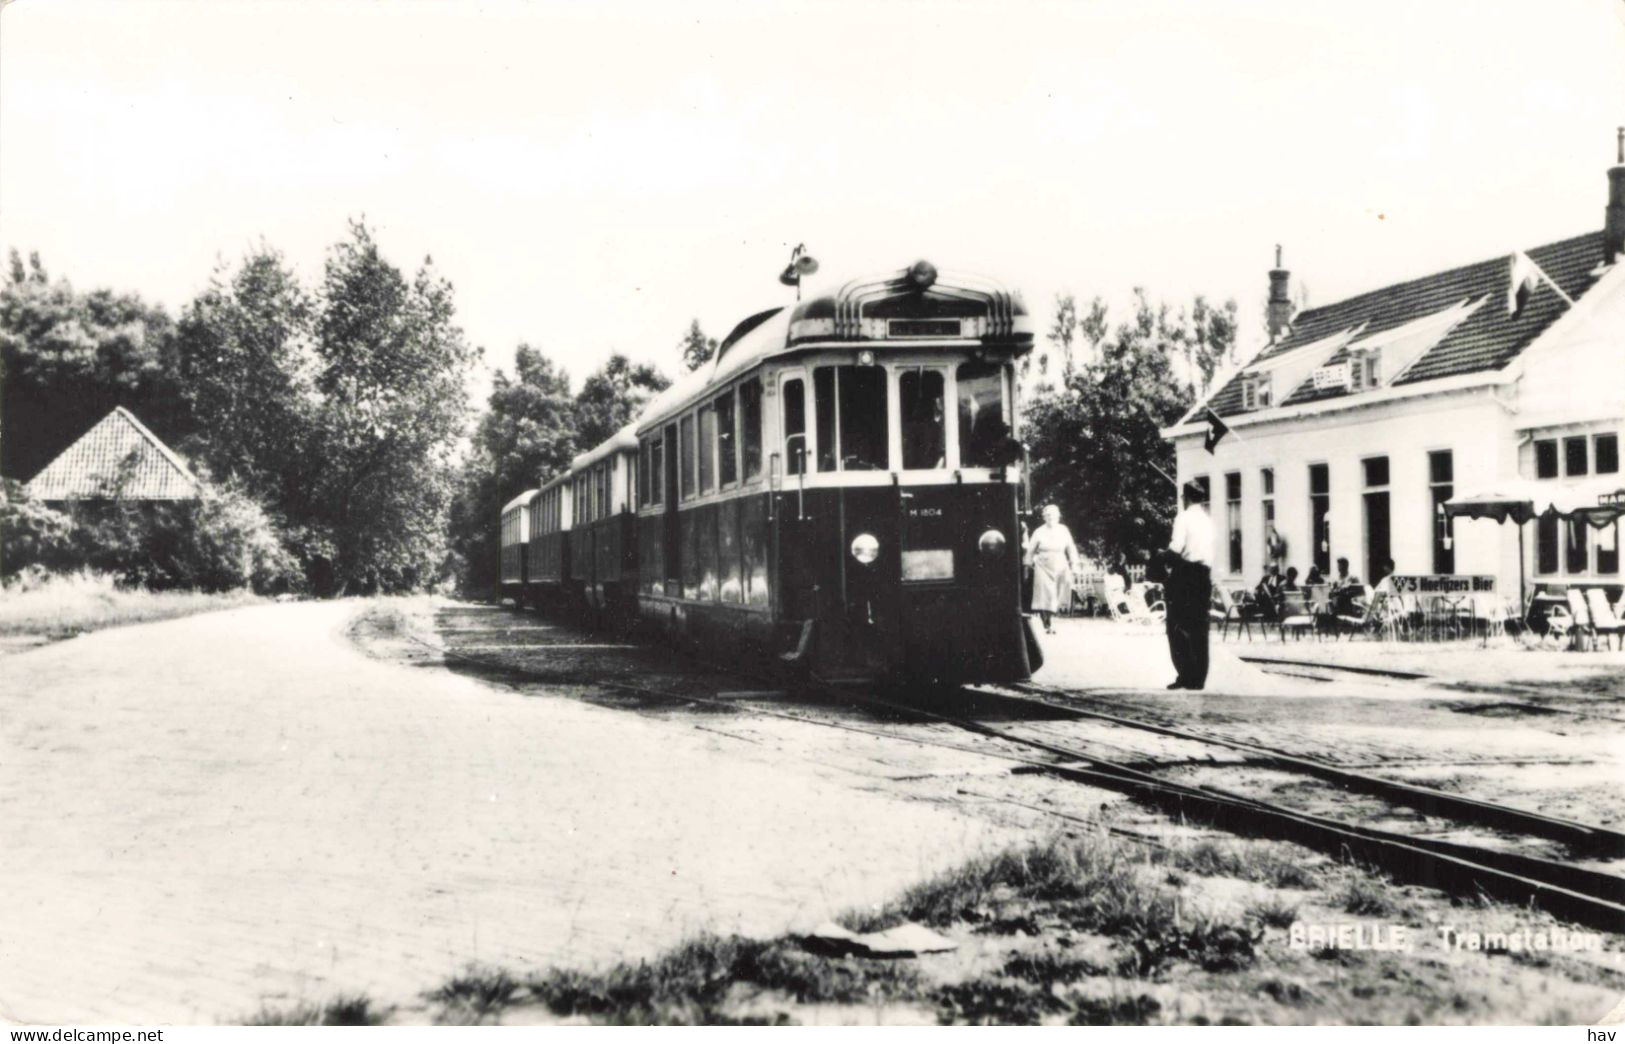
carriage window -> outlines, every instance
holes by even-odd
[[[681,418],[679,424],[679,443],[681,494],[685,499],[695,494],[695,458],[694,419],[691,413]]]
[[[699,458],[699,490],[702,494],[712,491],[715,483],[715,448],[717,432],[716,416],[711,406],[707,405],[699,410],[698,419],[699,428],[697,442]]]
[[[902,469],[932,469],[945,467],[946,440],[944,406],[944,375],[941,371],[919,369],[902,372],[898,379],[900,408],[902,423]]]
[[[747,481],[757,477],[761,470],[761,441],[762,437],[761,386],[759,380],[753,379],[739,385],[739,405],[741,428],[741,450],[743,458],[743,477]]]
[[[841,470],[883,470],[887,468],[887,443],[888,417],[885,370],[876,366],[821,367],[815,371],[815,408],[818,428],[819,470],[824,471]]]
[[[783,404],[783,429],[785,441],[786,470],[789,475],[801,475],[805,469],[806,443],[806,427],[804,382],[798,378],[785,381],[781,389]]]
[[[730,392],[715,401],[719,483],[725,486],[736,482],[738,477],[737,471],[735,414],[734,395]]]
[[[1003,368],[1000,364],[973,362],[959,365],[957,377],[960,465],[965,466],[999,467],[1008,463],[1005,447],[1010,435],[1009,423],[1006,418]]]

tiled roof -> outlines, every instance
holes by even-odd
[[[1425,316],[1436,314],[1467,300],[1490,299],[1423,353],[1393,384],[1404,385],[1505,367],[1569,307],[1542,282],[1517,315],[1509,315],[1504,304],[1511,282],[1511,256],[1502,256],[1378,289],[1330,305],[1307,309],[1294,318],[1289,336],[1264,350],[1251,366],[1344,331],[1361,327],[1359,339],[1366,339]],[[1603,234],[1597,231],[1525,251],[1572,298],[1577,300],[1597,281],[1593,273],[1603,261]],[[1279,404],[1290,405],[1357,394],[1340,388],[1315,389],[1311,378],[1290,389],[1276,389]],[[1225,416],[1242,412],[1242,375],[1247,366],[1209,399],[1210,407]],[[1324,361],[1332,365],[1346,360],[1349,349],[1341,349]]]
[[[128,410],[117,407],[65,450],[26,484],[27,493],[36,500],[105,499],[123,475],[124,479],[119,493],[127,500],[183,500],[197,497],[200,483],[183,462]]]

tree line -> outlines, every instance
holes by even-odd
[[[202,550],[135,530],[119,533],[82,527],[75,555],[148,581],[230,586],[230,578],[327,594],[404,591],[450,580],[473,595],[496,589],[498,514],[502,503],[565,469],[571,458],[613,434],[670,382],[659,370],[616,353],[575,387],[565,369],[539,346],[519,344],[511,375],[497,368],[483,409],[475,410],[467,392],[482,355],[457,324],[453,288],[428,258],[410,275],[388,261],[364,222],[352,222],[312,286],[304,284],[279,252],[262,242],[234,265],[219,265],[204,290],[174,316],[135,294],[102,289],[84,292],[13,252],[0,298],[0,473],[6,476],[0,573],[32,557],[44,561],[68,524],[25,502],[19,486],[118,404],[128,407],[208,478],[211,492],[187,523],[222,525]],[[1044,341],[1020,365],[1036,500],[1059,503],[1081,546],[1094,555],[1147,550],[1166,537],[1174,493],[1155,468],[1173,473],[1172,452],[1158,431],[1179,418],[1235,352],[1236,304],[1169,307],[1136,290],[1129,314],[1117,323],[1100,297],[1081,308],[1070,293],[1057,298]],[[718,345],[695,319],[671,350],[677,367],[691,372],[713,359]],[[203,564],[167,565],[189,555]]]

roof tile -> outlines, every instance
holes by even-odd
[[[37,500],[104,499],[122,474],[126,475],[119,493],[128,500],[180,500],[198,497],[199,481],[179,458],[125,408],[117,407],[53,460],[26,484],[27,493]]]

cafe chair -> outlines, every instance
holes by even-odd
[[[1312,611],[1309,592],[1301,589],[1283,592],[1278,624],[1278,632],[1283,643],[1289,630],[1296,634],[1306,631],[1313,631],[1317,623],[1316,617]]]
[[[1621,620],[1607,601],[1605,593],[1601,588],[1588,588],[1585,593],[1587,607],[1590,613],[1592,630],[1595,637],[1612,636],[1615,640],[1616,647],[1625,648],[1625,621]]]
[[[1370,586],[1363,586],[1360,594],[1347,601],[1342,610],[1335,615],[1335,622],[1339,636],[1346,634],[1350,636],[1367,631],[1373,619],[1373,611],[1379,608],[1379,598]],[[1386,601],[1385,596],[1380,601]]]

